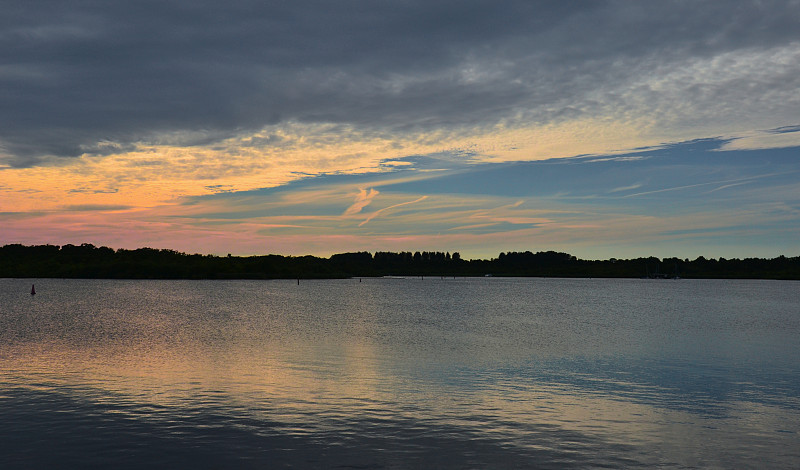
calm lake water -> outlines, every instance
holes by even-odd
[[[785,281],[534,279],[366,279],[297,281],[185,281],[31,280],[0,279],[0,468],[637,468],[797,468],[800,464],[800,282]],[[34,281],[38,295],[28,295]]]

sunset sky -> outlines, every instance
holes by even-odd
[[[465,258],[492,258],[502,251],[565,251],[582,258],[795,256],[800,255],[800,1],[366,1],[54,1],[4,0],[0,20],[0,244],[91,244],[122,248],[167,248],[189,253],[322,255],[352,251],[459,251]]]

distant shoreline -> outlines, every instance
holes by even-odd
[[[414,279],[476,279],[610,279],[645,280],[655,280],[647,277],[612,277],[590,276],[550,276],[528,275],[510,275],[506,276],[500,275],[490,277],[473,275],[450,275],[442,276],[436,275],[414,276],[358,276],[336,277],[316,277],[312,276],[306,277],[301,276],[297,277],[142,277],[98,277],[76,276],[71,277],[55,276],[0,276],[0,279],[17,279],[44,280],[48,279],[63,280],[118,280],[122,281],[153,280],[176,281],[180,280],[195,281],[254,281],[305,280],[309,281],[359,279],[368,280],[393,279],[397,280]],[[800,277],[795,278],[785,277],[681,277],[676,280],[752,280],[775,281],[800,281]]]
[[[157,279],[328,279],[395,276],[414,277],[482,277],[487,276],[510,277],[615,278],[636,278],[773,279],[800,280],[800,257],[718,259],[699,257],[694,260],[650,257],[630,259],[582,260],[569,254],[551,251],[500,253],[496,259],[463,260],[458,252],[362,252],[335,254],[330,257],[266,255],[256,256],[219,256],[181,253],[174,250],[143,248],[132,250],[97,247],[91,244],[73,245],[44,245],[30,246],[13,244],[0,247],[0,278]]]

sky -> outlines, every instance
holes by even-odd
[[[466,258],[491,258],[508,251],[564,251],[585,259],[631,258],[640,256],[740,258],[800,255],[800,1],[485,1],[469,0],[115,1],[4,0],[0,24],[0,244],[91,244],[116,248],[161,247],[188,253],[250,255],[267,254],[327,256],[348,251],[458,251]]]

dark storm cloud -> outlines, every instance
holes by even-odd
[[[50,156],[66,157],[124,151],[137,142],[161,142],[169,134],[181,145],[196,145],[286,121],[338,123],[391,132],[482,126],[513,119],[544,123],[588,115],[625,102],[614,90],[657,67],[739,50],[751,52],[800,41],[800,3],[796,1],[756,2],[713,2],[413,1],[144,1],[57,1],[5,1],[0,19],[0,152],[11,166],[31,166]]]

